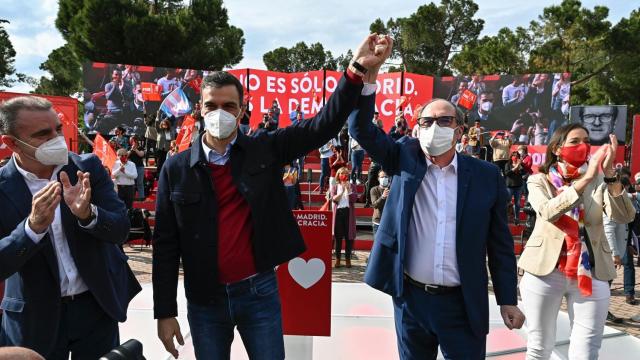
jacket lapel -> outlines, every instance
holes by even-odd
[[[15,159],[11,159],[5,166],[4,175],[0,182],[0,191],[3,191],[16,210],[20,220],[28,217],[31,209],[31,204],[33,196],[26,183],[22,175],[15,166]],[[57,260],[48,234],[40,241],[43,246],[42,252],[48,263],[56,279],[60,278],[59,277]]]
[[[463,210],[466,203],[466,197],[469,184],[471,177],[471,170],[465,156],[457,154],[458,167],[457,168],[458,194],[457,192],[456,215],[456,226],[458,229],[461,223],[462,223],[461,219]]]

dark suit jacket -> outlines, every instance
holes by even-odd
[[[506,210],[508,196],[504,181],[499,170],[495,165],[463,155],[458,154],[457,232],[456,243],[459,271],[466,312],[471,327],[477,335],[488,334],[488,277],[486,265],[487,256],[496,298],[499,305],[517,305],[517,278],[513,239],[508,228]],[[376,163],[380,163],[387,174],[393,177],[390,194],[386,202],[380,225],[375,238],[364,281],[373,287],[396,297],[403,296],[403,280],[406,240],[416,193],[427,170],[426,159],[417,139],[405,137],[396,142],[371,123],[373,105],[361,106],[368,111],[354,112],[349,119],[349,131]],[[359,101],[374,103],[374,95]]]
[[[337,134],[351,112],[357,105],[363,85],[351,83],[343,77],[336,90],[322,110],[313,119],[269,132],[263,131],[249,137],[238,132],[237,138],[230,151],[230,163],[233,182],[250,207],[253,226],[253,234],[251,240],[256,269],[260,272],[268,270],[297,256],[305,250],[305,244],[289,206],[282,179],[282,169],[284,165],[322,146]],[[175,317],[177,313],[177,289],[180,258],[184,267],[185,291],[188,301],[199,304],[209,304],[218,300],[219,290],[217,267],[217,215],[218,211],[211,176],[199,136],[194,142],[190,151],[185,151],[170,158],[164,165],[160,174],[156,208],[156,223],[154,235],[153,263],[154,311],[155,318]]]
[[[5,294],[0,306],[4,311],[0,340],[0,344],[15,345],[31,348],[46,357],[55,344],[60,316],[61,298],[58,264],[52,241],[48,234],[36,245],[25,232],[25,222],[30,212],[32,196],[22,176],[11,160],[6,166],[0,169],[0,201],[2,212],[0,219],[0,279],[5,279]],[[93,155],[83,155],[69,154],[69,164],[62,169],[67,172],[72,183],[77,183],[76,171],[91,172],[92,202],[98,207],[97,224],[92,230],[82,228],[63,200],[60,204],[62,220],[71,253],[79,273],[93,295],[106,313],[114,319],[121,322],[125,321],[128,303],[141,289],[127,263],[127,258],[118,247],[128,238],[129,222],[125,207],[114,191],[113,184],[99,159]]]

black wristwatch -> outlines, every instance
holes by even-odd
[[[619,181],[619,178],[616,176],[612,177],[604,177],[603,179],[604,183],[609,184],[615,183]]]
[[[349,68],[352,72],[361,77],[364,77],[368,70],[363,66],[355,60],[350,63]]]

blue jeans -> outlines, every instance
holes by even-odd
[[[508,186],[508,190],[510,198],[508,199],[514,198],[514,219],[519,222],[520,203],[521,199],[522,187],[513,188]]]
[[[142,166],[138,166],[136,167],[137,171],[136,186],[137,192],[137,199],[145,199],[144,188],[144,172],[145,168]]]
[[[193,341],[196,358],[201,359],[230,359],[230,350],[234,335],[234,328],[237,327],[250,359],[261,360],[269,360],[284,359],[284,345],[281,318],[281,308],[276,276],[274,271],[268,271],[257,275],[251,278],[228,285],[221,285],[219,294],[207,305],[188,303],[188,320]]]
[[[321,173],[319,181],[321,190],[324,186],[326,180],[327,182],[330,175],[330,173],[329,158],[321,158]]]
[[[630,295],[635,296],[635,269],[633,261],[633,256],[627,249],[624,256],[620,259],[624,267],[623,273],[623,277],[624,295]]]
[[[365,154],[365,150],[351,150],[351,157],[352,165],[351,178],[354,182],[356,179],[361,180],[362,174],[362,165],[364,158]]]

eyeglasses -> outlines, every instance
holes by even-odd
[[[418,125],[423,128],[429,128],[435,121],[439,127],[449,127],[454,120],[455,120],[455,116],[443,116],[439,117],[423,117],[418,119]]]
[[[613,114],[611,113],[604,113],[602,114],[584,114],[582,118],[584,123],[589,124],[593,124],[597,118],[601,123],[610,123],[613,119]]]

